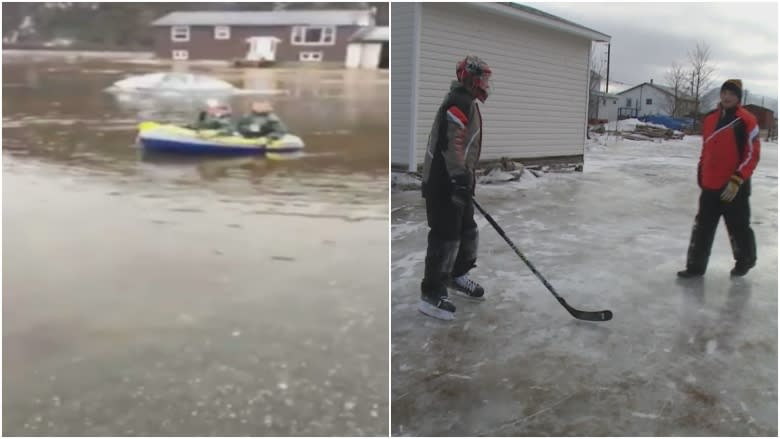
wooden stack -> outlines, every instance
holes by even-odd
[[[646,140],[658,138],[667,139],[682,139],[683,135],[680,133],[675,133],[674,130],[662,127],[656,127],[648,125],[637,125],[633,133],[628,133],[624,135],[624,138],[632,140]]]

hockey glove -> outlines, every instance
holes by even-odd
[[[721,200],[728,203],[732,201],[736,196],[744,180],[739,176],[735,174],[736,175],[732,175],[729,182],[721,194]]]
[[[469,174],[464,174],[453,177],[450,181],[452,186],[452,203],[461,210],[465,208],[471,200],[471,178]]]

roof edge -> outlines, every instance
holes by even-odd
[[[491,3],[475,2],[473,3],[463,3],[483,10],[512,18],[520,19],[526,21],[548,28],[564,32],[573,35],[589,39],[590,41],[603,42],[611,42],[611,36],[562,19],[555,20],[541,15],[536,15],[510,5],[501,3]]]
[[[621,95],[640,87],[647,85],[661,92],[670,96],[673,96],[673,94],[667,90],[657,86],[656,84],[652,84],[648,82],[644,82],[617,93],[619,95]],[[695,100],[695,97],[683,94],[682,94],[677,98],[687,100]]]
[[[149,26],[172,26],[167,24],[163,21],[176,14],[183,13],[210,13],[214,14],[225,13],[266,13],[270,14],[282,12],[341,12],[348,13],[357,12],[372,13],[372,8],[356,8],[354,9],[324,9],[320,10],[298,9],[278,11],[239,10],[227,10],[223,11],[215,10],[177,10],[169,12],[151,22]]]

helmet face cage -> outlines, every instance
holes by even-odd
[[[474,89],[477,98],[484,102],[491,90],[492,82],[491,78],[492,72],[488,64],[479,58],[475,56],[470,55],[458,63],[456,69],[456,75],[459,82],[465,86]]]

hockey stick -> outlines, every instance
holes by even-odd
[[[613,314],[610,310],[598,311],[586,311],[578,310],[572,307],[558,294],[550,283],[543,277],[526,257],[506,235],[502,228],[495,221],[480,205],[476,200],[472,198],[474,205],[499,234],[545,286],[554,296],[558,301],[571,315],[577,319],[591,321],[607,321],[612,319]]]

